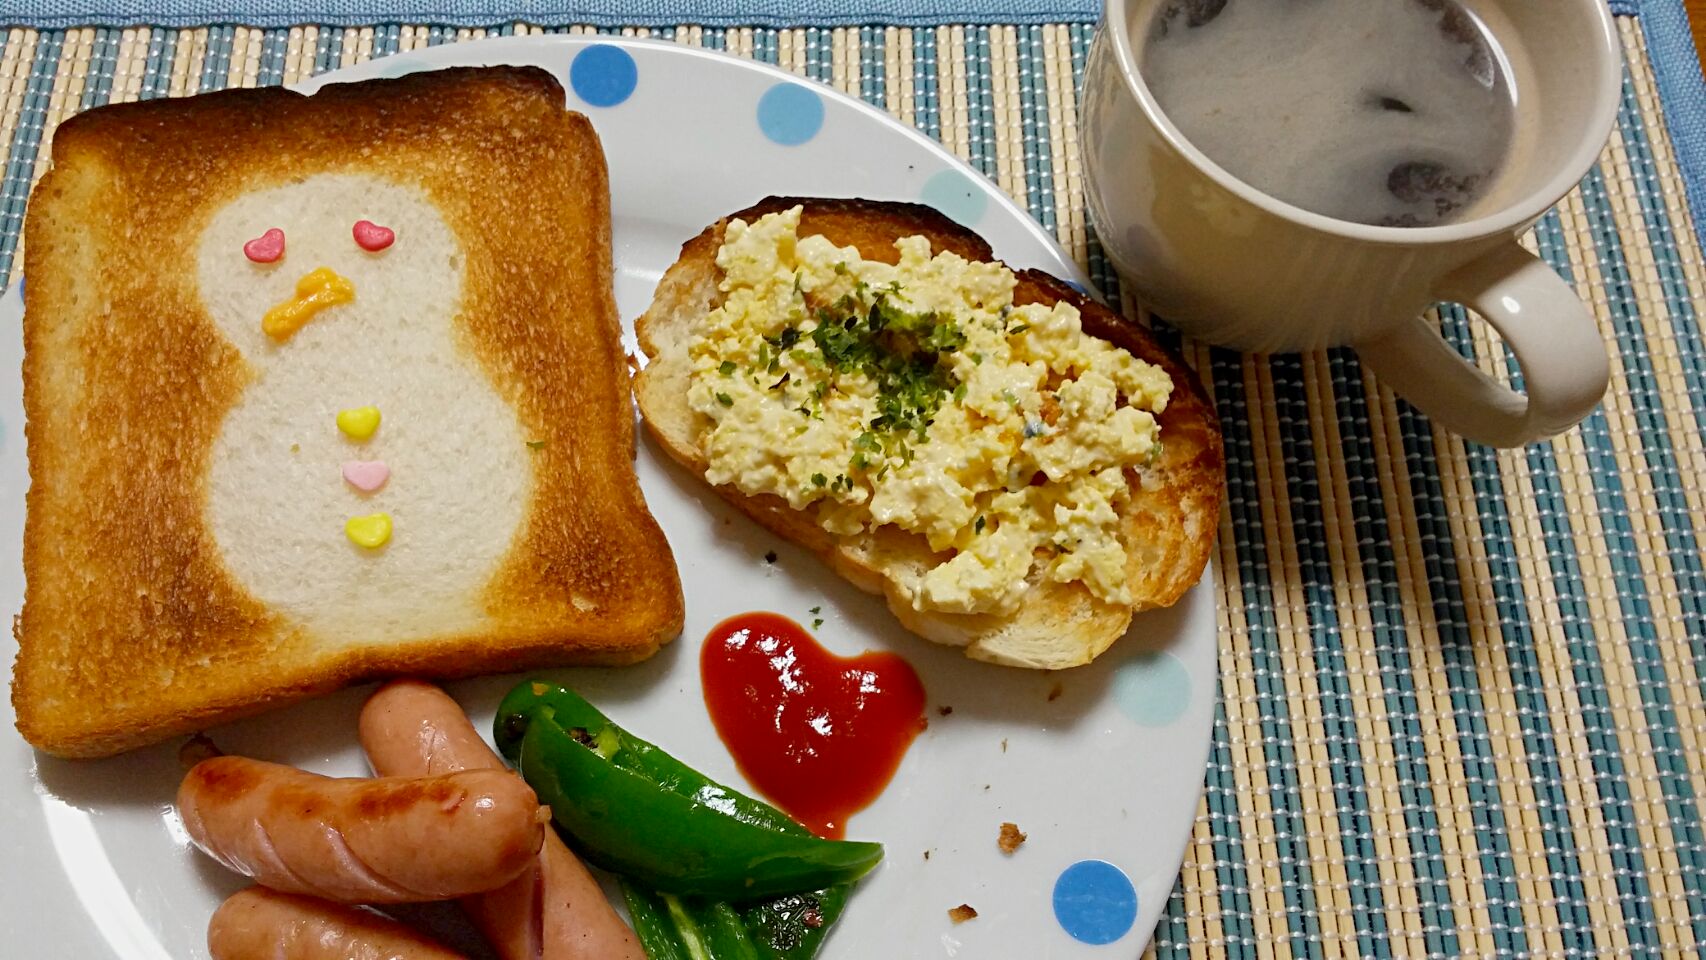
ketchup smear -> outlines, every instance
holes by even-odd
[[[744,776],[766,797],[818,836],[841,839],[848,816],[869,805],[889,782],[913,739],[926,727],[924,688],[913,668],[896,654],[868,652],[853,658],[839,658],[823,648],[799,624],[775,613],[740,614],[717,625],[707,636],[700,658],[704,695],[713,723]]]

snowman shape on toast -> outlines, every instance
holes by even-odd
[[[197,272],[202,302],[222,333],[242,355],[251,377],[237,403],[226,412],[212,452],[205,517],[229,572],[253,594],[320,635],[380,643],[479,628],[485,617],[482,595],[522,527],[533,480],[527,443],[515,414],[480,367],[457,320],[466,273],[464,251],[430,199],[420,188],[365,175],[319,174],[295,183],[243,194],[214,215],[199,240]],[[338,288],[322,309],[300,303],[317,281]],[[378,411],[378,427],[363,438],[363,416],[338,414],[370,407]],[[391,230],[395,241],[377,249],[374,233],[359,220]],[[375,536],[381,513],[390,521],[389,538]]]

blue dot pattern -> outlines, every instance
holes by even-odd
[[[1183,715],[1191,700],[1190,675],[1181,662],[1170,653],[1161,652],[1138,656],[1120,665],[1116,671],[1113,683],[1114,699],[1121,711],[1137,725],[1151,728],[1169,726]]]
[[[789,81],[783,81],[773,86],[760,98],[757,109],[757,122],[764,135],[773,142],[786,146],[802,145],[814,138],[824,125],[825,111],[823,101],[816,92],[801,84]]]
[[[1077,940],[1092,945],[1104,945],[1120,940],[1129,932],[1135,921],[1138,907],[1137,893],[1128,877],[1117,867],[1102,860],[1083,860],[1069,866],[1057,879],[1053,893],[1053,904],[1056,917],[1065,932]]]
[[[589,105],[597,107],[613,107],[626,101],[637,87],[637,67],[631,55],[619,47],[607,44],[597,44],[581,50],[571,62],[569,84],[578,97]]]
[[[940,171],[930,177],[922,188],[920,196],[923,202],[964,226],[975,227],[983,217],[988,205],[987,193],[978,183],[957,169],[949,168]]]

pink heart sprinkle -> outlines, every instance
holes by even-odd
[[[271,263],[281,259],[285,248],[285,235],[282,229],[275,227],[268,229],[260,236],[246,242],[243,246],[243,251],[246,257],[255,263]]]
[[[388,466],[382,461],[347,461],[342,466],[342,477],[352,486],[363,493],[371,493],[377,490],[387,482],[390,472]]]
[[[355,241],[362,249],[372,252],[383,250],[393,244],[395,239],[395,232],[390,228],[377,225],[367,220],[358,220],[353,227],[353,234]]]

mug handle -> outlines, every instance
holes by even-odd
[[[1438,281],[1438,298],[1467,304],[1498,330],[1518,361],[1526,388],[1526,397],[1495,381],[1464,358],[1418,315],[1378,338],[1354,345],[1359,357],[1387,385],[1443,427],[1466,438],[1497,447],[1515,447],[1560,434],[1582,420],[1603,397],[1609,382],[1609,362],[1595,319],[1571,288],[1547,265],[1512,239]]]

